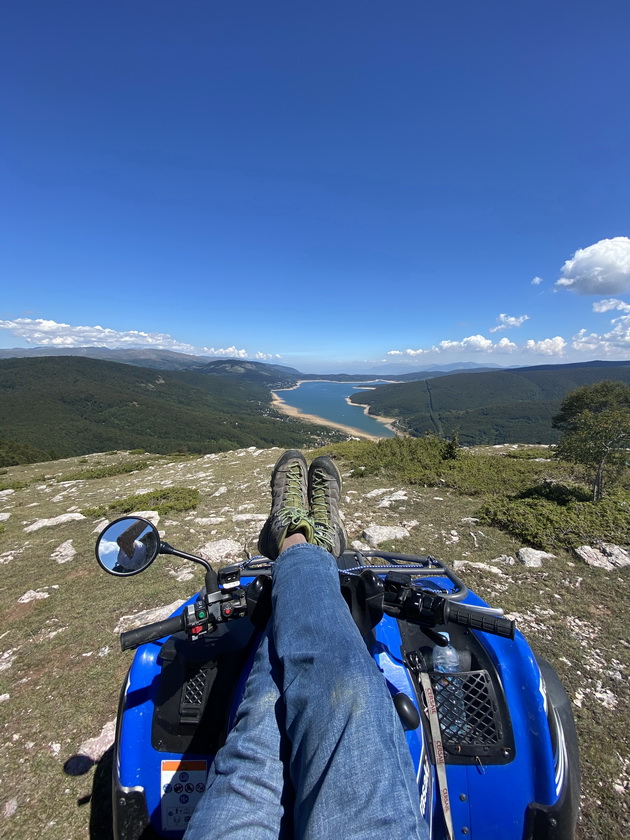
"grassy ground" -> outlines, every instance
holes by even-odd
[[[100,519],[95,515],[25,531],[43,520],[99,507],[129,496],[169,488],[194,488],[200,492],[195,509],[164,513],[158,526],[172,544],[194,553],[209,541],[230,538],[242,546],[241,558],[254,551],[257,535],[268,504],[268,479],[279,450],[243,450],[191,459],[115,452],[8,469],[1,477],[0,508],[2,532],[0,536],[0,723],[2,727],[0,829],[1,837],[76,840],[88,837],[95,768],[80,776],[70,775],[63,768],[114,718],[119,690],[132,654],[120,654],[114,628],[121,617],[187,597],[202,584],[202,571],[174,558],[160,558],[147,573],[124,581],[102,574],[94,561],[93,548]],[[556,665],[572,700],[582,748],[583,798],[580,840],[607,840],[629,835],[630,725],[630,642],[625,608],[630,594],[630,570],[611,572],[590,568],[566,551],[536,570],[496,560],[501,555],[514,556],[521,544],[499,530],[473,522],[485,495],[462,492],[439,483],[434,486],[399,481],[394,472],[345,478],[344,505],[350,539],[360,540],[367,525],[406,525],[410,536],[388,547],[407,552],[429,552],[457,566],[471,588],[512,613],[535,649]],[[542,462],[539,470],[552,474],[557,466]],[[343,472],[349,472],[350,461],[340,461]],[[406,498],[388,499],[400,489]],[[500,457],[501,449],[483,451]]]

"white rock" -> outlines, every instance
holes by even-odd
[[[504,573],[498,568],[485,563],[466,560],[461,561],[454,561],[454,570],[456,571],[465,566],[466,567],[473,568],[500,576],[505,577]]]
[[[67,513],[48,519],[41,519],[24,528],[24,532],[31,533],[45,527],[50,527],[65,523],[72,521],[84,520],[86,517],[79,513]]]
[[[15,489],[9,488],[2,491],[0,491],[0,498],[3,498],[15,493]]]
[[[611,571],[616,568],[626,567],[630,565],[630,554],[624,549],[619,546],[607,543],[602,543],[599,547],[581,546],[575,549],[576,555],[590,566]]]
[[[54,560],[59,564],[63,564],[69,562],[76,556],[77,552],[72,544],[72,540],[70,539],[59,545],[53,552],[50,558]]]
[[[2,702],[6,702],[10,699],[10,695],[8,693],[4,693],[0,695],[0,703]]]
[[[29,602],[33,600],[39,600],[48,598],[50,594],[49,592],[42,590],[28,590],[25,594],[18,598],[18,603],[25,603]]]
[[[11,514],[12,513],[4,512],[0,514],[0,522],[2,522],[6,521],[10,518]]]
[[[78,750],[79,754],[88,757],[97,762],[114,742],[116,727],[116,719],[106,723],[98,736],[89,739],[82,743]]]
[[[386,541],[406,538],[410,535],[408,530],[401,526],[385,526],[371,525],[363,531],[362,536],[372,547],[376,547],[381,543]]]
[[[94,528],[92,532],[93,534],[97,534],[101,532],[110,521],[106,518],[102,518],[97,521]]]
[[[549,560],[557,558],[553,554],[527,547],[523,547],[518,550],[517,555],[518,560],[527,567],[532,568],[538,568],[542,566],[543,560]]]
[[[225,486],[221,486],[212,494],[214,498],[215,497],[222,495],[228,492],[228,488]]]
[[[179,582],[185,582],[190,580],[194,578],[194,573],[190,570],[186,568],[180,569],[169,569],[168,572]]]
[[[357,540],[353,540],[351,544],[351,548],[358,551],[366,551],[371,550],[371,546],[361,541]]]
[[[244,513],[240,514],[236,514],[231,517],[234,522],[264,522],[267,518],[266,514]]]
[[[514,557],[509,555],[502,554],[497,557],[492,559],[491,562],[498,562],[510,565],[514,565],[516,561]]]
[[[365,494],[364,498],[373,498],[389,493],[391,493],[394,488],[382,488],[380,489],[376,489],[369,492]]]
[[[208,542],[198,550],[198,554],[205,559],[212,563],[223,563],[229,560],[235,561],[243,559],[244,547],[236,541],[231,539],[221,539]]]
[[[186,601],[179,599],[168,605],[148,610],[132,615],[126,615],[121,617],[114,629],[114,633],[119,634],[143,625],[160,621],[167,618]]]
[[[6,802],[3,810],[3,814],[5,818],[12,817],[15,813],[18,807],[18,801],[15,797]]]
[[[15,656],[16,649],[11,649],[0,653],[0,672],[8,669],[12,666]]]
[[[157,527],[160,521],[160,516],[158,512],[153,510],[146,511],[135,511],[127,515],[130,517],[140,517],[146,519],[150,522],[156,527]]]
[[[377,506],[379,508],[387,508],[391,506],[392,502],[399,501],[407,500],[407,495],[404,491],[400,490],[393,493],[391,495],[385,496]]]
[[[204,526],[209,526],[219,524],[225,521],[225,517],[217,516],[212,517],[206,517],[194,518],[194,523]]]
[[[461,522],[465,524],[478,524],[479,520],[478,518],[470,517],[466,517],[461,519]]]

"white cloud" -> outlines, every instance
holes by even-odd
[[[544,339],[539,341],[527,340],[523,348],[527,351],[542,355],[557,356],[563,356],[568,341],[557,335],[556,337]]]
[[[599,301],[594,303],[592,308],[594,312],[601,313],[605,313],[610,311],[617,310],[628,313],[630,313],[630,305],[618,299],[612,298]]]
[[[234,346],[226,348],[203,347],[199,348],[187,343],[180,342],[168,334],[150,333],[135,330],[119,331],[99,326],[75,326],[44,319],[23,319],[0,321],[0,329],[6,329],[13,335],[32,345],[60,348],[103,347],[112,349],[129,348],[143,348],[166,349],[178,352],[200,355],[263,359],[280,358],[277,354],[252,353]]]
[[[504,313],[501,313],[496,320],[498,325],[488,330],[492,333],[505,329],[513,327],[520,327],[525,321],[530,319],[528,315],[516,316],[510,316]]]
[[[543,282],[543,278],[539,276],[535,276],[531,281],[531,285],[535,286],[539,285]]]
[[[445,340],[440,342],[438,346],[440,350],[450,351],[454,349],[459,350],[471,350],[488,352],[494,348],[493,342],[481,335],[478,334],[464,338],[460,341]]]
[[[630,290],[630,238],[621,236],[610,239],[604,239],[586,248],[577,250],[571,259],[566,261],[561,270],[561,276],[556,283],[556,287],[569,289],[580,294],[620,294]]]
[[[458,341],[450,340],[444,340],[428,348],[397,350],[389,350],[387,356],[402,356],[415,357],[427,354],[438,354],[442,352],[465,351],[484,352],[488,353],[493,352],[512,352],[517,349],[517,345],[504,338],[495,343],[481,335],[473,335]]]
[[[508,339],[504,337],[496,344],[496,348],[498,352],[513,352],[518,349],[516,344],[512,342]]]

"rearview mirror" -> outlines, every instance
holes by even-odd
[[[103,569],[112,575],[121,576],[130,576],[145,570],[158,555],[160,548],[160,539],[159,534],[155,526],[147,520],[139,517],[124,517],[111,523],[101,532],[96,545],[96,559]]]

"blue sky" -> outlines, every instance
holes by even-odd
[[[630,357],[630,72],[630,5],[624,0],[566,0],[421,2],[245,0],[116,0],[101,4],[76,0],[8,0],[4,7],[2,58],[2,253],[0,257],[0,347],[143,344],[217,355],[265,358],[312,371],[475,362],[509,365]]]

